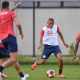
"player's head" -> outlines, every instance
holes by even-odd
[[[47,27],[52,28],[54,24],[54,19],[53,18],[49,18],[47,22]]]
[[[7,1],[3,1],[2,4],[2,9],[9,9],[9,2]]]

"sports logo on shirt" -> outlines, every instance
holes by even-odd
[[[47,34],[49,36],[53,35],[53,32],[52,31],[48,31]]]

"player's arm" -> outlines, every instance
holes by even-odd
[[[44,34],[44,30],[41,30],[40,35],[40,40],[38,48],[39,50],[42,46],[42,42]]]
[[[24,36],[23,35],[22,27],[17,18],[15,16],[14,21],[15,22],[17,27],[19,31],[19,35],[20,33],[22,40]]]
[[[57,30],[57,31],[64,45],[68,48],[68,44],[65,43],[64,38],[59,28],[59,26]]]
[[[21,4],[19,1],[19,4],[18,2],[12,10],[11,8],[11,11],[15,11],[16,8],[22,5]]]
[[[79,46],[79,42],[80,42],[77,38],[76,41],[76,42],[74,50],[74,54],[72,59],[72,63],[76,57],[77,51]]]
[[[79,40],[76,40],[75,50],[74,51],[74,55],[76,55],[79,45]]]

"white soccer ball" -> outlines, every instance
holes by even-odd
[[[47,77],[50,78],[54,78],[55,76],[55,71],[52,69],[51,69],[47,71]]]

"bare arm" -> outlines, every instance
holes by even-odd
[[[58,33],[64,45],[68,48],[68,44],[65,43],[64,38],[60,30],[58,30]]]
[[[23,34],[22,27],[17,18],[14,18],[14,22],[15,22],[17,27],[19,31],[19,35],[20,33],[22,40],[23,38]]]
[[[77,52],[79,45],[79,40],[76,40],[75,49],[74,50],[74,54],[72,60],[72,64],[73,62],[76,57]]]
[[[15,11],[16,8],[22,5],[21,4],[19,1],[19,4],[18,2],[12,10],[11,8],[11,11]]]
[[[42,45],[42,38],[40,38],[40,45]]]
[[[40,40],[38,48],[39,50],[42,46],[42,40],[44,35],[44,31],[42,30],[41,29],[40,36]]]
[[[76,55],[79,45],[79,40],[76,40],[76,43],[74,51],[74,55]]]

